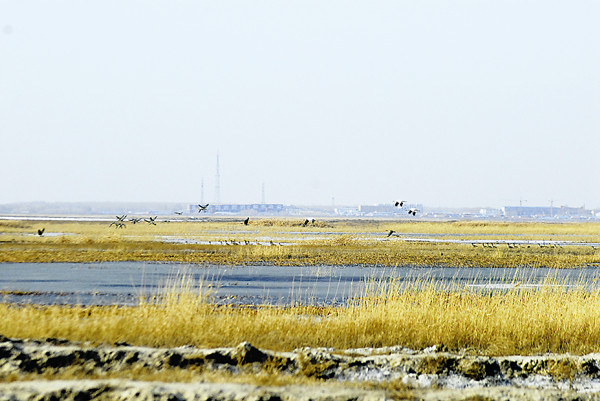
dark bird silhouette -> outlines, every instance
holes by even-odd
[[[126,227],[125,222],[127,215],[125,214],[120,216],[119,215],[115,216],[116,220],[117,221],[112,222],[109,226],[113,226],[113,225],[117,228],[124,228]]]
[[[413,214],[411,215],[416,216],[416,213],[419,211],[415,208],[412,208],[408,210],[408,214],[410,215]]]
[[[200,204],[197,205],[198,209],[198,213],[203,212],[205,212],[207,208],[209,205],[209,203],[208,203],[204,205]]]
[[[389,237],[395,233],[395,231],[393,230],[389,230],[389,234],[388,232],[387,237]]]
[[[249,217],[247,217],[243,222],[244,225],[248,225],[249,223]]]
[[[400,207],[401,209],[406,201],[402,200],[400,201],[395,201],[394,204],[395,207]]]
[[[135,224],[141,221],[143,219],[139,218],[132,218],[131,217],[130,222],[132,222],[132,224]]]
[[[38,229],[37,232],[39,236],[42,236],[45,230],[45,228],[41,228],[43,229]]]
[[[309,219],[306,219],[304,223],[303,222],[302,226],[305,227],[308,225],[309,221]]]
[[[148,224],[155,225],[156,225],[155,221],[157,217],[158,216],[153,216],[155,217],[149,217],[149,219],[145,219],[145,220]]]
[[[182,215],[183,213],[184,212],[176,211],[173,213],[177,215]]]

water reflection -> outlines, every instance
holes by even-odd
[[[402,285],[412,285],[416,281],[423,283],[434,281],[451,290],[461,290],[466,287],[486,291],[505,291],[516,286],[523,288],[534,288],[545,281],[568,289],[573,284],[596,288],[599,274],[597,268],[565,269],[536,268],[532,269],[498,268],[407,267],[315,266],[219,266],[172,263],[128,262],[106,262],[102,263],[0,263],[0,297],[4,302],[19,303],[56,304],[132,305],[138,303],[139,299],[160,293],[169,279],[184,274],[203,284],[217,303],[259,304],[264,303],[286,305],[297,303],[337,305],[352,297],[360,295],[369,281],[393,278]]]

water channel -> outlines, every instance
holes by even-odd
[[[584,284],[591,288],[597,287],[600,274],[597,267],[574,269],[553,269],[543,268],[527,269],[505,268],[399,267],[323,266],[274,266],[262,265],[240,266],[221,266],[172,263],[138,262],[104,262],[100,263],[0,263],[0,301],[14,303],[102,305],[133,305],[138,303],[140,297],[147,297],[161,293],[169,281],[184,275],[191,277],[197,283],[202,282],[202,288],[210,291],[210,295],[216,303],[289,305],[295,303],[336,305],[361,294],[368,280],[394,278],[401,283],[410,283],[416,280],[431,280],[460,289],[467,287],[495,291],[506,290],[518,282],[521,288],[534,288],[549,278],[566,288],[573,284]]]

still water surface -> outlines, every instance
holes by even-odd
[[[432,279],[461,289],[467,286],[475,288],[501,291],[520,281],[521,288],[537,286],[549,277],[568,288],[569,284],[582,283],[593,289],[598,285],[599,270],[595,267],[576,269],[549,269],[545,268],[527,269],[503,268],[377,267],[341,266],[219,266],[171,263],[133,262],[104,262],[100,263],[0,263],[0,301],[16,303],[105,305],[109,304],[126,305],[136,304],[141,296],[148,296],[159,294],[168,280],[182,274],[186,274],[203,283],[203,288],[209,288],[216,303],[231,303],[254,304],[264,303],[284,305],[295,303],[326,304],[341,304],[350,297],[360,295],[369,279],[394,278],[405,283],[420,279]]]

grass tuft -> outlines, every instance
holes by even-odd
[[[492,355],[554,353],[583,354],[600,350],[600,295],[597,290],[590,291],[581,284],[572,284],[567,287],[550,279],[537,288],[525,282],[501,292],[492,292],[421,280],[408,283],[397,279],[384,279],[372,282],[361,296],[340,307],[321,307],[307,306],[281,307],[265,306],[247,307],[215,305],[203,285],[182,274],[165,287],[166,291],[133,307],[31,306],[0,305],[0,333],[9,337],[30,338],[54,337],[96,343],[125,343],[160,347],[190,345],[201,347],[233,347],[245,340],[260,348],[287,351],[303,347],[330,347],[341,349],[400,345],[415,349],[421,349],[435,345],[446,350],[459,350]]]

